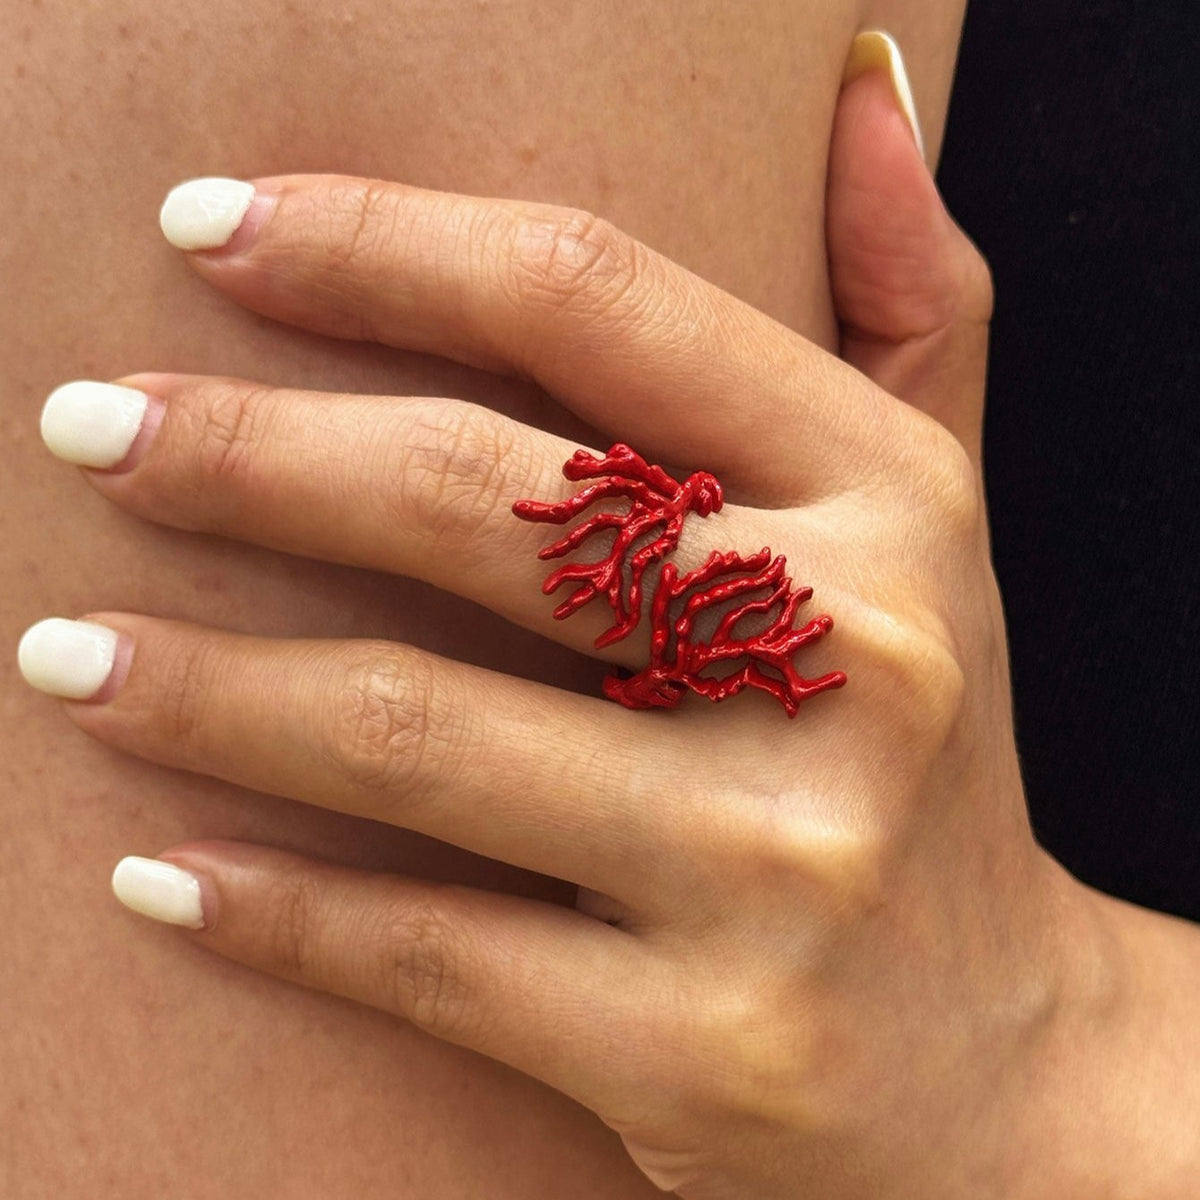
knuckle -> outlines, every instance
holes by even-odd
[[[384,992],[396,1011],[425,1031],[444,1037],[463,1034],[471,1000],[470,990],[465,979],[463,937],[454,924],[434,901],[419,903],[396,917],[390,933],[390,951],[385,960]]]
[[[265,898],[264,909],[269,916],[266,936],[271,965],[282,974],[302,978],[310,975],[317,957],[316,944],[320,890],[318,882],[302,873],[287,875],[272,882]]]
[[[951,221],[941,254],[929,264],[924,276],[926,306],[918,309],[922,314],[912,331],[913,336],[927,335],[952,327],[964,325],[989,325],[993,314],[994,288],[990,267],[977,246],[958,225]]]
[[[890,876],[895,850],[892,838],[887,830],[864,817],[859,828],[843,831],[838,839],[822,838],[818,846],[807,847],[808,870],[820,881],[823,900],[822,910],[826,929],[842,931],[855,928],[885,907],[888,901]]]
[[[450,750],[459,739],[462,707],[451,704],[443,682],[422,655],[407,653],[392,644],[366,649],[350,664],[339,687],[327,752],[337,771],[355,787],[413,803],[426,785],[422,782],[435,777],[443,787],[457,760]]]
[[[886,831],[863,820],[852,826],[812,820],[808,805],[792,795],[767,802],[738,861],[739,874],[754,888],[769,896],[792,895],[807,909],[821,912],[824,925],[841,927],[860,920],[883,904],[890,846]]]
[[[971,321],[987,325],[991,320],[994,312],[995,294],[995,284],[990,264],[972,240],[960,230],[960,277],[959,290],[964,314]]]
[[[875,639],[874,666],[881,672],[880,701],[887,706],[886,720],[897,741],[906,748],[905,759],[914,776],[910,783],[918,788],[926,764],[933,762],[962,724],[968,697],[966,673],[956,649],[951,629],[931,613],[925,615],[929,628],[910,622],[889,621],[889,628]]]
[[[163,732],[175,748],[184,749],[194,745],[203,726],[205,705],[212,686],[213,666],[211,650],[202,639],[191,638],[181,642],[170,656],[163,655],[158,669],[159,685],[158,717]]]
[[[345,199],[345,223],[334,239],[335,244],[331,246],[331,257],[339,266],[353,273],[359,268],[372,265],[389,256],[398,222],[397,192],[394,186],[384,181],[356,181],[348,187]]]
[[[390,504],[403,528],[419,532],[435,543],[449,538],[458,546],[471,543],[475,538],[495,536],[499,518],[519,495],[518,481],[534,477],[531,448],[519,435],[517,425],[486,409],[472,404],[452,404],[425,410],[407,426],[397,446],[398,468],[390,474],[397,482]]]
[[[703,1071],[693,1071],[687,1101],[702,1112],[727,1114],[732,1111],[779,1119],[785,1110],[792,1119],[805,1107],[804,1077],[815,1039],[814,1023],[806,1018],[811,986],[799,963],[790,969],[782,967],[774,978],[748,973],[740,979],[724,978],[709,980],[703,1000],[689,1005],[691,1020],[682,1041],[690,1050],[684,1060],[707,1064]]]
[[[611,309],[645,272],[646,250],[610,222],[584,210],[568,210],[564,215],[545,219],[524,219],[516,224],[510,258],[514,288],[522,308],[568,309],[577,314],[598,316]]]
[[[202,423],[197,442],[201,475],[206,480],[217,479],[227,483],[232,480],[242,483],[251,474],[261,436],[264,412],[271,389],[218,383],[213,385],[201,417]]]
[[[968,689],[965,669],[947,636],[924,639],[919,659],[911,665],[910,671],[914,677],[919,679],[918,708],[922,713],[932,736],[931,751],[944,745],[961,725],[967,703]]]
[[[396,265],[406,259],[414,232],[404,213],[411,203],[411,189],[384,181],[331,175],[324,184],[293,194],[286,223],[258,256],[254,269],[260,280],[269,285],[283,276],[290,279],[309,307],[316,305],[323,313],[322,330],[335,336],[362,341],[380,340],[375,307],[369,300],[376,293],[389,290]]]
[[[981,477],[964,446],[953,438],[952,443],[941,462],[938,493],[939,509],[945,527],[956,541],[974,543],[980,534],[985,510]]]
[[[931,518],[926,526],[928,534],[938,543],[975,544],[981,533],[985,509],[980,475],[970,455],[962,443],[944,427],[931,422],[927,430],[933,442],[922,456],[920,505]]]

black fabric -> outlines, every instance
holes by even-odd
[[[1195,0],[1160,0],[1152,5],[1015,0],[976,0],[968,14],[940,179],[949,207],[992,264],[998,293],[986,430],[986,464],[998,575],[1005,598],[1013,663],[1018,742],[1034,825],[1041,842],[1079,878],[1107,892],[1200,920],[1200,535],[1200,394],[1196,329],[1197,83],[1200,66],[1200,7]]]

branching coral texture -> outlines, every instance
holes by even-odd
[[[784,558],[766,548],[746,558],[736,552],[714,552],[702,566],[681,576],[673,563],[664,563],[651,606],[651,659],[646,668],[628,677],[618,672],[605,679],[604,694],[630,708],[676,707],[688,689],[717,702],[750,686],[771,693],[793,717],[802,699],[846,683],[842,671],[807,680],[790,662],[796,651],[830,631],[833,618],[820,615],[798,630],[793,627],[798,607],[813,596],[811,587],[793,589]],[[619,442],[602,458],[580,449],[562,468],[570,480],[598,479],[567,500],[552,504],[523,499],[512,506],[515,514],[525,520],[564,524],[601,499],[619,498],[630,501],[628,512],[598,512],[538,554],[544,560],[564,557],[601,530],[616,531],[610,553],[595,562],[570,562],[550,573],[542,588],[548,595],[568,581],[579,585],[553,612],[562,620],[597,596],[605,596],[616,621],[595,640],[603,648],[627,636],[640,621],[645,570],[675,550],[688,511],[704,517],[721,509],[724,494],[713,475],[697,471],[681,483]],[[697,623],[707,612],[718,612],[716,627],[707,640],[695,641]],[[738,627],[754,614],[768,621],[758,632],[741,634]],[[703,674],[716,664],[735,664],[727,676]]]

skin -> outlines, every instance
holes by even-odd
[[[11,137],[0,140],[3,414],[7,445],[0,487],[6,569],[0,591],[0,635],[10,647],[38,617],[110,607],[266,635],[386,638],[595,693],[600,671],[593,662],[421,585],[158,527],[118,511],[45,453],[36,436],[39,406],[58,383],[151,369],[231,374],[280,386],[466,398],[587,442],[590,433],[537,390],[424,356],[335,342],[252,315],[199,282],[160,239],[154,218],[167,188],[195,174],[331,170],[471,193],[573,204],[602,214],[678,261],[829,348],[836,340],[823,235],[826,164],[841,65],[857,28],[884,25],[904,44],[928,144],[936,152],[957,43],[962,2],[756,4],[753,21],[730,21],[727,7],[664,2],[603,7],[509,1],[487,7],[408,2],[385,20],[370,0],[320,7],[237,0],[80,4],[70,0],[13,0],[0,6],[0,101]],[[54,702],[25,691],[12,654],[0,658],[3,837],[0,841],[0,908],[19,917],[0,924],[5,1019],[0,1044],[0,1193],[22,1199],[49,1195],[224,1197],[243,1194],[476,1197],[652,1195],[613,1134],[585,1109],[530,1078],[372,1011],[217,961],[119,908],[107,889],[115,860],[196,836],[251,839],[365,868],[391,870],[573,904],[575,888],[394,827],[369,823],[115,754],[57,720]],[[614,105],[638,119],[610,121]]]
[[[257,206],[226,250],[190,256],[200,277],[249,308],[319,331],[374,340],[536,380],[600,430],[632,430],[651,456],[682,445],[736,488],[737,502],[690,527],[682,567],[723,546],[771,544],[803,567],[841,624],[810,658],[824,670],[835,651],[853,681],[788,724],[760,692],[725,708],[695,704],[656,718],[387,642],[267,640],[133,614],[98,614],[124,638],[119,668],[93,702],[68,706],[75,724],[99,740],[150,760],[432,835],[581,885],[577,909],[349,868],[250,843],[190,842],[166,855],[201,880],[206,922],[195,943],[260,970],[381,1008],[438,1037],[492,1056],[577,1098],[615,1131],[644,1177],[691,1200],[794,1196],[798,1179],[825,1197],[1185,1195],[1200,1162],[1177,1090],[1167,1113],[1146,1062],[1197,1049],[1194,1015],[1162,998],[1163,963],[1147,978],[1144,940],[1194,972],[1195,930],[1094,897],[1038,850],[1027,823],[1013,739],[1002,612],[990,564],[980,473],[980,430],[990,292],[986,267],[945,213],[884,78],[871,75],[845,91],[830,156],[831,268],[844,362],[587,213],[339,177],[291,176],[260,180]],[[552,625],[535,587],[537,531],[512,523],[508,510],[522,496],[562,499],[574,489],[553,478],[571,443],[471,404],[306,395],[228,378],[156,375],[129,378],[161,401],[161,423],[118,471],[90,477],[108,500],[155,521],[419,577],[581,651],[606,618]],[[637,648],[619,642],[602,657],[637,666]],[[660,779],[703,778],[704,789],[662,789]],[[749,429],[774,431],[748,454]]]
[[[6,392],[12,442],[5,487],[6,545],[27,569],[8,578],[1,612],[10,643],[33,618],[106,604],[272,634],[388,636],[593,691],[596,670],[534,638],[499,643],[494,624],[467,638],[463,609],[425,591],[209,539],[164,533],[105,508],[33,445],[38,404],[64,377],[109,377],[147,363],[361,393],[459,395],[569,431],[539,393],[425,359],[342,346],[260,321],[208,295],[154,242],[153,213],[166,187],[189,174],[321,167],[478,192],[571,202],[599,212],[825,346],[836,341],[820,234],[823,181],[839,66],[854,28],[887,23],[905,43],[927,136],[935,145],[957,30],[958,6],[790,5],[734,30],[660,4],[661,24],[613,47],[611,29],[539,28],[537,59],[514,70],[513,42],[484,27],[438,37],[444,6],[411,10],[410,26],[382,28],[365,13],[337,30],[363,72],[350,98],[321,19],[265,13],[253,4],[58,6],[28,2],[0,10],[8,125],[29,135],[6,140],[0,181],[11,239],[4,244]],[[589,1113],[520,1075],[369,1011],[219,962],[101,900],[112,860],[198,835],[251,838],[356,864],[467,882],[570,902],[575,890],[410,835],[112,755],[51,723],[49,705],[18,696],[12,665],[5,687],[6,828],[0,902],[22,919],[5,925],[7,1033],[2,1045],[5,1194],[156,1195],[184,1180],[192,1197],[268,1190],[426,1196],[540,1194],[635,1196],[640,1185],[619,1144]],[[1188,1048],[1148,1054],[1177,1023],[1185,958],[1174,929],[1140,913],[1122,925],[1123,995],[1141,993],[1145,1011],[1073,1070],[1080,1081],[1123,1079],[1121,1119],[1154,1113],[1146,1098]],[[588,156],[572,114],[601,108],[635,79],[648,121],[605,137],[606,163]],[[665,37],[687,27],[713,123],[694,128],[682,74],[644,69]],[[566,50],[589,65],[584,77],[561,72]],[[570,79],[577,107],[545,103]],[[778,98],[779,111],[762,120],[762,94]],[[345,138],[345,104],[354,109],[356,138]],[[445,81],[451,104],[429,90],[429,80]],[[1113,1122],[1096,1113],[1099,1144]]]

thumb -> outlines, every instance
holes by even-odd
[[[834,305],[841,328],[841,356],[890,393],[937,419],[957,436],[977,463],[980,455],[988,328],[992,309],[992,278],[983,257],[947,213],[924,158],[905,68],[897,45],[886,33],[860,33],[852,47],[835,117],[830,154],[827,199],[827,236]]]

